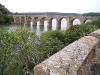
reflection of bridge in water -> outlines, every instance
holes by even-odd
[[[84,16],[68,16],[54,15],[13,15],[14,20],[14,24],[27,24],[27,25],[31,23],[31,21],[33,25],[37,25],[37,21],[40,21],[40,25],[44,26],[42,25],[44,25],[44,21],[47,20],[47,24],[48,26],[52,26],[52,20],[55,19],[56,19],[56,23],[58,29],[59,28],[61,27],[61,23],[62,19],[66,19],[67,23],[67,27],[71,27],[69,26],[73,25],[73,21],[76,19],[77,19],[81,22],[79,23],[84,23],[88,20],[93,20],[91,21],[99,19],[100,17]]]

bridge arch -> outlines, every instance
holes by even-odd
[[[81,22],[79,18],[75,18],[71,20],[71,25],[81,24]]]
[[[15,24],[20,24],[20,17],[15,17]]]
[[[89,19],[86,19],[86,21],[85,19],[83,23],[87,23],[93,21]]]
[[[51,17],[48,21],[48,26],[52,26],[51,27],[53,26],[54,28],[57,27],[57,19],[52,17],[52,19]]]
[[[58,27],[62,29],[66,29],[67,27],[67,22],[66,18],[60,18],[58,21]]]
[[[41,18],[40,22],[40,26],[41,24],[43,27],[44,23],[45,19],[46,21],[46,17],[42,17],[44,18]]]
[[[29,15],[27,18],[27,23],[29,26],[32,19]]]
[[[25,24],[25,19],[23,15],[21,18],[21,24]]]
[[[38,17],[34,17],[33,21],[33,25],[37,25],[37,21],[40,19]]]

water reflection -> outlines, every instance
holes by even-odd
[[[63,19],[61,22],[61,28],[57,28],[56,25],[57,27],[56,23],[57,25],[56,19],[53,19],[52,22],[52,27],[48,26],[47,23],[49,21],[45,20],[44,22],[44,26],[42,26],[40,25],[40,21],[37,22],[37,25],[33,25],[31,21],[30,25],[24,25],[26,24],[22,25],[12,25],[14,24],[8,25],[0,25],[0,29],[9,30],[7,31],[11,30],[15,30],[13,29],[23,27],[25,28],[28,28],[31,32],[34,31],[38,34],[36,35],[40,35],[43,31],[44,32],[51,30],[58,30],[56,29],[62,30],[66,30],[67,28],[67,21]]]
[[[44,31],[47,31],[48,29],[47,21],[48,23],[47,19],[45,22],[44,20]]]

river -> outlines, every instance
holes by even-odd
[[[22,27],[26,28],[29,28],[30,31],[34,31],[38,34],[36,35],[39,35],[43,32],[50,30],[56,30],[57,29],[56,24],[56,20],[54,18],[52,21],[52,27],[47,26],[47,21],[44,21],[44,26],[40,26],[39,24],[40,24],[38,20],[37,25],[32,25],[32,23],[29,24],[31,25],[24,25],[26,24],[22,25],[11,24],[9,25],[0,25],[0,29],[9,30],[7,31],[11,30],[15,30],[13,29]],[[67,22],[64,18],[61,22],[61,26],[60,30],[66,30],[67,28]],[[80,21],[76,19],[73,23],[74,25],[79,24],[80,24]]]

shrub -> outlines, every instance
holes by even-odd
[[[64,40],[65,36],[63,32],[59,30],[53,30],[55,31],[52,30],[50,31],[48,31],[41,34],[40,38],[42,41],[46,41],[50,38],[55,39],[55,38],[59,40],[63,43],[64,43]]]
[[[0,75],[23,75],[27,74],[27,72],[31,73],[29,72],[33,71],[34,65],[35,65],[37,64],[33,61],[36,56],[34,55],[37,53],[39,55],[37,51],[34,49],[37,49],[38,45],[38,38],[35,34],[34,32],[30,32],[26,29],[22,29],[23,28],[19,29],[16,29],[18,30],[8,32],[6,31],[0,30]],[[31,68],[30,66],[31,64]]]
[[[89,23],[86,24],[91,24],[95,26],[97,26],[98,29],[100,29],[100,19],[93,21]]]
[[[75,40],[79,40],[78,39],[89,34],[95,30],[97,29],[97,27],[91,24],[82,24],[80,25],[76,25],[71,27],[67,30],[65,32],[65,39],[63,40],[67,43],[64,45],[67,45],[75,41]]]

